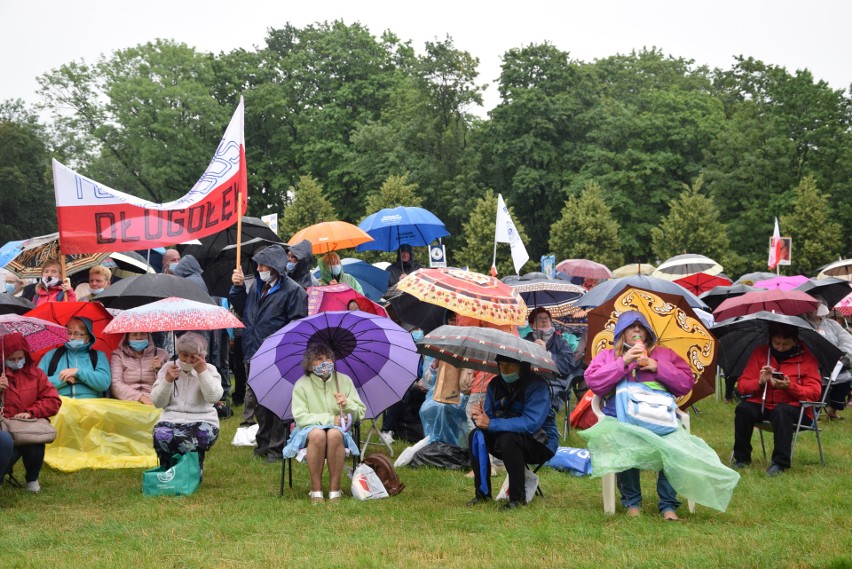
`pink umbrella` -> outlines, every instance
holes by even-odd
[[[223,307],[176,297],[169,297],[164,299],[124,311],[113,319],[111,323],[103,330],[107,333],[118,333],[193,330],[211,330],[229,328],[244,328],[243,324],[228,310]]]
[[[793,276],[779,276],[774,278],[756,282],[753,286],[760,288],[770,289],[791,290],[809,281],[809,279],[802,275],[795,275]]]
[[[593,279],[609,279],[613,277],[612,273],[605,265],[586,259],[568,259],[561,262],[556,266],[556,270],[569,276],[576,277],[581,277]]]
[[[740,296],[726,299],[712,312],[717,322],[731,318],[763,311],[771,312],[791,316],[797,316],[817,309],[819,302],[811,296],[801,291],[774,289],[770,290],[749,292]]]
[[[62,344],[68,340],[68,334],[65,326],[42,319],[11,314],[0,315],[0,336],[15,332],[21,333],[24,337],[31,352],[54,347]]]
[[[359,310],[380,316],[387,317],[387,312],[384,308],[352,289],[348,284],[341,284],[313,287],[308,287],[308,315],[329,311],[349,310],[349,302],[354,301],[358,306]]]
[[[845,317],[852,316],[852,293],[843,298],[834,308],[841,314]]]

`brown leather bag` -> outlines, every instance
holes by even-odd
[[[381,453],[374,453],[364,459],[363,463],[373,469],[381,481],[389,496],[394,496],[402,492],[405,486],[400,480],[389,457]]]
[[[57,433],[55,429],[47,419],[29,419],[9,418],[3,417],[3,410],[5,399],[5,391],[0,399],[0,431],[9,432],[13,440],[14,446],[21,446],[35,444],[45,444],[53,442],[56,439]]]

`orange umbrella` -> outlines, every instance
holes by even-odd
[[[306,239],[312,243],[312,252],[317,255],[337,250],[351,248],[363,243],[373,241],[372,237],[355,225],[341,221],[332,221],[330,222],[322,222],[302,229],[292,236],[287,244],[294,245]]]

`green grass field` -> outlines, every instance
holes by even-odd
[[[280,466],[253,459],[251,449],[229,445],[239,419],[223,420],[220,439],[206,460],[204,484],[195,495],[184,498],[148,498],[141,495],[141,470],[57,472],[45,467],[41,477],[42,492],[36,496],[7,484],[0,488],[0,567],[386,567],[572,567],[852,567],[852,437],[852,411],[846,421],[825,422],[823,436],[827,465],[821,467],[813,433],[802,434],[791,471],[774,479],[767,478],[757,439],[753,466],[744,472],[727,512],[721,513],[699,506],[693,516],[682,506],[680,523],[665,522],[657,515],[653,476],[643,474],[644,510],[641,518],[603,515],[600,479],[580,478],[548,469],[540,471],[545,496],[518,510],[502,514],[494,504],[473,508],[463,505],[473,496],[472,483],[462,472],[403,468],[398,471],[407,489],[397,497],[363,503],[347,497],[339,504],[312,505],[307,498],[308,478],[306,466],[296,463],[293,489],[278,497]],[[693,433],[702,437],[727,461],[732,443],[732,406],[709,399],[699,403],[701,414],[693,417]],[[583,446],[582,440],[572,433],[564,446]],[[23,467],[19,463],[15,471],[22,479]],[[405,446],[395,442],[396,452]]]

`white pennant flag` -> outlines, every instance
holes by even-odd
[[[492,274],[496,273],[496,243],[501,242],[510,244],[513,263],[516,271],[519,275],[520,268],[529,260],[529,256],[506,206],[501,194],[498,194],[495,237],[495,257],[492,264]]]

